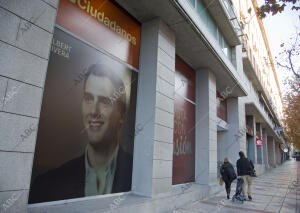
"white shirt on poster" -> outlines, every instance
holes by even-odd
[[[99,168],[97,170],[91,167],[88,161],[87,150],[87,148],[85,152],[85,172],[86,170],[85,177],[85,196],[89,196],[107,194],[111,193],[112,191],[113,184],[116,167],[117,159],[117,157],[119,146],[117,146],[113,153],[111,157],[107,162],[106,164]]]

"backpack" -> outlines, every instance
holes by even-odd
[[[227,176],[228,176],[230,180],[234,180],[238,177],[237,176],[233,167],[232,164],[228,163],[227,165],[225,164],[222,165],[221,170],[221,174],[227,174]]]

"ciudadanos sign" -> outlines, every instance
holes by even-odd
[[[134,18],[121,8],[108,0],[60,0],[56,23],[66,29],[86,40],[92,44],[104,50],[136,68],[138,68],[139,60],[140,39],[141,27],[139,23]]]

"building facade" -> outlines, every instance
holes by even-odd
[[[0,162],[0,212],[169,212],[188,202],[204,198],[224,188],[218,186],[219,167],[225,157],[229,157],[234,165],[238,158],[238,152],[242,151],[252,160],[259,175],[281,164],[286,158],[286,145],[280,132],[283,101],[267,38],[261,21],[255,14],[256,0],[163,0],[114,0],[0,0]]]

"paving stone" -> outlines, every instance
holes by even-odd
[[[208,213],[212,212],[219,213],[236,213],[234,212],[243,213],[253,212],[262,213],[300,213],[300,198],[297,185],[294,184],[297,179],[297,172],[300,168],[300,163],[293,160],[286,162],[281,166],[269,171],[253,180],[252,196],[254,200],[250,201],[246,201],[242,204],[237,202],[232,202],[231,200],[227,200],[225,190],[211,197],[184,205],[177,208],[171,213],[196,213],[194,212]],[[235,183],[232,183],[231,196],[235,193]]]

